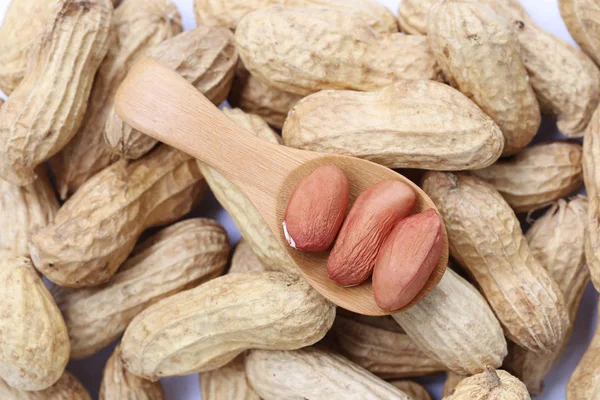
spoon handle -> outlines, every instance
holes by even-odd
[[[136,129],[156,139],[191,155],[215,169],[238,187],[254,204],[259,210],[264,207],[274,207],[278,189],[287,176],[288,172],[302,163],[300,152],[267,142],[246,131],[232,121],[182,77],[175,72],[151,59],[145,59],[135,64],[120,87],[115,98],[115,105],[118,115],[127,123]]]

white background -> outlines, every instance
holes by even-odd
[[[570,343],[558,365],[554,368],[545,381],[545,391],[538,399],[560,400],[565,398],[565,384],[592,337],[596,326],[596,311],[597,295],[590,284],[585,294],[575,325],[575,330]],[[574,44],[560,16],[556,0],[520,0],[535,22],[556,35]],[[99,388],[102,370],[115,345],[112,345],[97,354],[87,359],[70,363],[68,369],[81,379],[89,390],[92,397],[96,399]],[[162,380],[167,400],[196,400],[201,398],[197,374],[191,376],[171,378]],[[216,218],[224,224],[233,244],[239,240],[239,233],[229,217],[212,197],[205,200],[198,210],[196,214]],[[177,5],[182,15],[185,29],[189,29],[195,26],[193,11],[193,0],[173,0]],[[440,399],[444,376],[436,376],[422,379],[434,397]],[[535,141],[545,141],[551,138],[559,137],[552,122],[545,122]],[[396,13],[400,0],[375,0]],[[0,19],[4,16],[10,0],[0,0]]]

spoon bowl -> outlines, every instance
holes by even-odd
[[[323,296],[342,308],[365,315],[385,315],[390,313],[378,307],[374,299],[370,280],[358,286],[347,288],[342,287],[328,277],[326,266],[328,252],[310,253],[299,251],[289,246],[283,232],[282,224],[287,204],[298,182],[320,166],[333,164],[343,170],[350,184],[350,205],[367,188],[384,180],[399,180],[409,185],[416,192],[415,214],[436,207],[431,199],[413,182],[390,169],[368,161],[346,156],[311,152],[269,143],[246,131],[232,121],[181,76],[151,59],[144,59],[134,65],[119,89],[115,99],[116,112],[124,121],[136,129],[156,139],[191,155],[215,169],[234,184],[251,202],[268,225],[307,281]],[[444,274],[448,260],[448,244],[445,227],[442,226],[443,250],[439,262],[424,288],[404,309],[410,307],[421,299],[435,287]]]

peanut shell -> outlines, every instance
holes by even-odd
[[[285,249],[281,246],[269,227],[249,200],[230,182],[217,172],[204,164],[199,163],[200,168],[213,193],[219,202],[231,216],[242,235],[248,242],[250,246],[266,270],[285,272],[294,274],[298,273],[297,268]],[[281,139],[261,118],[255,115],[247,114],[238,109],[222,109],[227,116],[249,132],[272,143],[279,143]]]
[[[35,391],[46,389],[56,383],[62,376],[69,358],[70,349],[67,328],[60,312],[38,273],[28,258],[22,257],[4,257],[0,266],[0,302],[2,306],[0,313],[0,377],[15,389]]]
[[[204,188],[204,180],[195,159],[184,153],[167,146],[161,146],[143,158],[134,162],[119,161],[92,177],[62,206],[56,215],[53,223],[33,235],[30,250],[35,265],[48,279],[62,286],[73,287],[94,286],[107,282],[132,250],[138,238],[146,228],[163,225],[173,222],[189,212],[201,199]]]
[[[417,81],[403,81],[373,92],[363,93],[349,90],[323,91],[309,96],[299,101],[289,114],[283,129],[284,142],[288,146],[314,151],[341,154],[362,158],[393,168],[407,168],[457,170],[480,168],[490,165],[500,157],[505,142],[499,127],[470,100],[455,89],[437,82],[421,80]]]
[[[600,392],[600,329],[596,328],[596,331],[591,342],[582,357],[579,361],[568,382],[566,389],[566,400],[588,400],[597,399]]]
[[[246,241],[243,237],[238,243],[234,251],[228,274],[244,272],[262,272],[266,271],[264,266],[252,249],[248,241]]]
[[[242,354],[224,366],[220,368],[200,374],[200,386],[203,400],[259,400],[261,399],[247,381],[244,363],[245,356]]]
[[[217,222],[206,219],[190,219],[173,225],[160,231],[136,246],[131,254],[110,281],[101,286],[76,290],[67,288],[54,287],[53,294],[68,327],[71,344],[71,358],[78,359],[92,355],[119,337],[134,317],[147,307],[161,299],[219,276],[226,265],[229,253],[229,245],[226,233]]]
[[[108,50],[108,36],[113,7],[109,0],[61,0],[53,11],[53,16],[45,23],[44,30],[30,50],[27,74],[0,110],[0,176],[12,183],[24,186],[33,182],[36,177],[34,169],[59,151],[73,138],[82,122],[95,73]]]
[[[245,350],[253,348],[289,350],[308,346],[323,338],[332,325],[335,315],[335,306],[326,300],[299,276],[273,272],[257,273],[251,272],[226,275],[205,283],[196,288],[168,297],[149,307],[135,318],[127,328],[122,341],[121,355],[127,369],[136,375],[155,381],[162,377],[208,371],[224,366]]]
[[[238,57],[234,42],[233,34],[225,28],[201,26],[180,34],[160,44],[149,51],[149,55],[165,66],[177,72],[193,85],[217,106],[225,100],[231,88]],[[152,149],[158,142],[154,139],[134,129],[123,121],[116,113],[115,108],[111,107],[104,133],[107,142],[112,151],[122,157],[129,159],[136,159],[142,156]]]
[[[585,52],[590,57],[598,64],[600,64],[600,5],[597,1],[591,0],[558,0],[558,3],[561,15],[572,37]]]
[[[87,111],[82,124],[74,138],[59,154],[52,158],[51,164],[56,176],[58,190],[62,199],[66,199],[91,177],[111,164],[118,159],[104,140],[104,132],[116,92],[131,66],[139,59],[145,50],[181,32],[182,27],[181,18],[175,5],[169,0],[124,0],[115,12],[111,28],[109,42],[110,46],[108,54],[100,66],[94,82]]]
[[[393,379],[422,376],[444,371],[446,367],[441,362],[426,355],[420,350],[407,334],[395,330],[391,330],[381,327],[372,326],[362,321],[343,315],[337,315],[332,331],[340,347],[341,353],[351,361],[383,379]]]
[[[544,378],[559,359],[571,337],[573,326],[584,291],[590,280],[590,275],[586,264],[584,248],[586,232],[587,202],[586,197],[578,197],[568,202],[561,199],[533,224],[526,235],[532,254],[548,272],[551,278],[556,281],[563,295],[571,323],[561,344],[556,350],[546,354],[537,354],[529,352],[514,345],[509,350],[509,355],[505,361],[504,367],[522,380],[532,395],[539,395],[542,391]]]
[[[589,57],[583,52],[544,30],[534,23],[518,0],[478,0],[479,4],[485,5],[510,22],[517,33],[521,46],[523,62],[529,75],[529,81],[537,97],[542,113],[556,117],[559,130],[566,136],[581,137],[589,121],[600,100],[600,71]],[[400,24],[404,26],[408,24],[415,29],[413,33],[427,34],[420,28],[426,25],[425,20],[429,7],[437,1],[431,0],[403,0],[400,9],[402,17]]]
[[[67,371],[65,371],[60,379],[52,386],[44,390],[38,391],[24,391],[13,388],[0,378],[0,398],[11,400],[92,400],[85,388],[77,378]]]
[[[50,224],[59,208],[58,202],[53,188],[46,171],[38,171],[38,178],[31,184],[21,187],[0,179],[0,224],[3,228],[0,232],[0,252],[21,256],[29,256],[29,243],[32,234]]]
[[[228,98],[228,102],[234,107],[240,108],[246,112],[260,116],[268,123],[275,128],[281,129],[287,116],[289,111],[302,97],[292,93],[285,92],[269,86],[258,79],[247,71],[241,62],[238,62],[238,66],[236,72],[231,91]]]
[[[380,34],[355,15],[333,9],[289,8],[273,7],[259,10],[245,16],[240,22],[236,31],[236,44],[243,63],[250,72],[265,83],[281,90],[305,96],[316,91],[327,89],[349,89],[366,91],[379,89],[403,79],[439,79],[439,69],[429,48],[426,37],[408,36],[401,34]]]
[[[405,33],[417,35],[422,34],[427,34],[427,19],[429,8],[440,0],[402,0],[399,5],[398,12],[398,22],[400,30]]]
[[[502,159],[487,168],[473,171],[478,177],[492,184],[501,194],[515,212],[526,212],[536,210],[576,191],[583,186],[583,170],[582,166],[583,148],[579,143],[561,142],[538,144],[524,149],[510,159]]]
[[[392,315],[420,350],[428,356],[441,362],[450,370],[463,374],[474,374],[483,371],[487,365],[499,367],[507,352],[507,346],[500,324],[485,300],[474,287],[449,268],[448,268],[439,284],[422,300],[409,309]]]
[[[444,384],[443,389],[442,397],[444,398],[449,395],[453,394],[456,387],[460,382],[466,378],[467,376],[459,375],[449,370],[446,375],[446,379]]]
[[[584,141],[583,169],[585,186],[587,193],[589,203],[588,207],[587,234],[585,248],[586,258],[592,281],[596,289],[600,291],[600,170],[596,169],[600,163],[600,107],[595,113],[587,129]]]
[[[529,400],[530,397],[524,384],[506,371],[498,370],[488,367],[486,371],[476,375],[464,379],[457,385],[452,394],[443,398],[447,400]]]
[[[375,30],[382,33],[390,32],[398,32],[398,26],[392,13],[383,6],[371,0],[256,0],[252,1],[240,0],[194,0],[194,10],[197,24],[213,25],[214,24],[235,30],[240,21],[245,15],[257,10],[277,5],[288,8],[303,7],[338,9],[358,16]]]
[[[447,80],[455,87],[471,99],[489,116],[497,123],[504,135],[505,140],[503,156],[512,155],[527,145],[534,137],[541,123],[540,109],[534,92],[529,83],[529,78],[521,57],[521,45],[510,23],[486,6],[477,4],[470,1],[446,0],[436,4],[429,9],[428,18],[428,36],[432,51]]]
[[[267,400],[324,399],[335,400],[410,400],[411,398],[399,389],[375,376],[341,356],[312,348],[293,351],[279,351],[253,350],[247,355],[245,363],[247,376],[250,383],[262,399]]]
[[[520,224],[513,211],[500,194],[488,183],[472,175],[435,172],[428,172],[424,178],[423,189],[433,200],[444,220],[447,228],[451,255],[471,274],[502,324],[508,337],[520,346],[536,353],[551,352],[560,346],[569,326],[569,319],[563,297],[558,286],[534,257],[521,230]]]
[[[30,47],[37,39],[39,34],[43,31],[46,21],[56,4],[56,0],[11,0],[0,28],[0,88],[6,95],[10,95],[24,77],[27,69],[27,54]]]
[[[413,381],[403,380],[399,381],[391,381],[390,383],[394,386],[398,388],[408,395],[412,400],[432,400],[431,396],[425,388],[421,385]]]
[[[146,400],[164,400],[165,396],[164,392],[159,382],[152,382],[138,377],[132,374],[124,368],[120,355],[120,346],[117,346],[105,365],[103,373],[99,396],[99,400],[121,400],[125,399]]]

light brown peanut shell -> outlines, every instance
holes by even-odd
[[[427,34],[427,19],[429,8],[440,0],[401,0],[398,9],[398,22],[401,31],[410,34]]]
[[[518,0],[478,0],[479,4],[487,5],[498,14],[509,21],[517,33],[521,44],[523,61],[528,72],[530,84],[535,91],[542,113],[556,116],[559,129],[564,135],[577,137],[581,136],[600,100],[600,72],[591,59],[582,51],[570,45],[536,25],[521,5]],[[401,9],[410,6],[410,12],[403,14],[403,18],[409,21],[410,26],[417,28],[414,33],[427,34],[418,27],[425,26],[425,21],[420,19],[426,17],[428,8],[437,1],[427,0],[402,0]]]
[[[566,400],[588,400],[597,399],[600,392],[600,330],[597,326],[596,332],[589,346],[578,363],[568,382],[566,390]]]
[[[392,379],[423,376],[446,370],[445,364],[424,354],[406,334],[397,330],[388,330],[381,327],[376,327],[341,315],[337,315],[332,331],[336,338],[342,354],[358,365],[383,379]]]
[[[31,47],[26,75],[0,110],[0,176],[12,183],[24,186],[33,182],[36,177],[34,169],[62,149],[73,137],[82,122],[95,73],[108,49],[108,36],[113,7],[109,0],[62,0],[54,10],[55,14],[46,22],[43,32]]]
[[[431,358],[439,360],[450,370],[463,374],[474,374],[483,371],[487,365],[499,367],[507,353],[507,348],[501,326],[486,301],[476,289],[448,267],[439,284],[422,300],[409,309],[392,315],[420,350]],[[450,336],[447,332],[454,332]]]
[[[321,152],[342,154],[366,159],[393,168],[411,168],[445,170],[458,170],[482,168],[491,164],[500,157],[505,142],[499,127],[470,100],[455,89],[438,82],[421,80],[399,82],[374,92],[359,92],[347,90],[331,90],[318,92],[299,101],[290,112],[283,128],[283,136],[286,146]]]
[[[198,168],[196,160],[189,155],[167,146],[161,146],[143,158],[134,162],[120,161],[103,170],[85,183],[60,209],[56,215],[53,223],[33,235],[30,250],[35,265],[48,279],[62,286],[73,287],[94,286],[107,282],[132,250],[138,238],[146,228],[163,225],[173,222],[189,212],[201,199],[205,186],[203,177]]]
[[[375,376],[344,358],[335,354],[312,348],[293,351],[277,351],[253,350],[247,355],[245,363],[247,376],[250,383],[263,400],[327,399],[332,400],[410,400],[411,398],[399,389]]]
[[[250,385],[246,377],[244,362],[245,356],[241,354],[223,367],[200,374],[200,385],[202,396],[202,400],[262,400]]]
[[[159,382],[151,382],[136,376],[132,374],[124,368],[120,355],[120,346],[118,345],[106,363],[103,373],[100,389],[99,400],[122,400],[126,399],[145,400],[164,400],[165,396],[164,392]]]
[[[421,385],[413,381],[403,380],[398,381],[391,381],[390,383],[401,390],[409,396],[411,400],[432,400],[431,396],[425,388]]]
[[[92,288],[74,289],[55,287],[52,292],[68,327],[71,344],[71,358],[79,359],[93,354],[119,337],[134,317],[150,305],[161,299],[219,276],[226,265],[229,253],[229,245],[226,233],[216,221],[205,219],[190,219],[173,225],[160,231],[135,247],[131,255],[121,266],[116,274],[104,285]]]
[[[38,391],[25,391],[16,389],[10,386],[0,378],[0,398],[8,400],[92,400],[85,388],[77,378],[67,371],[65,371],[60,379],[52,386],[44,390]]]
[[[466,378],[467,376],[459,375],[449,370],[446,375],[446,379],[443,388],[442,398],[445,398],[453,393],[456,387],[460,382]]]
[[[0,301],[2,305],[0,315],[0,378],[15,389],[26,390],[42,390],[51,386],[59,380],[63,373],[69,359],[70,349],[67,328],[60,312],[41,278],[29,259],[24,257],[5,257],[0,262]]]
[[[583,150],[581,144],[562,141],[535,145],[522,150],[511,159],[502,159],[487,168],[473,171],[475,175],[492,184],[502,195],[515,212],[526,212],[536,210],[554,201],[573,193],[583,186],[583,170],[582,166]]]
[[[526,235],[533,255],[549,273],[551,278],[556,281],[563,295],[571,323],[561,344],[556,350],[546,354],[537,354],[529,352],[515,345],[509,346],[509,355],[505,361],[504,367],[524,382],[531,394],[538,395],[542,392],[544,378],[559,359],[570,339],[574,323],[584,291],[590,279],[590,275],[586,263],[584,249],[587,226],[586,222],[587,214],[587,199],[583,197],[578,197],[568,202],[561,199],[533,224]]]
[[[233,35],[230,31],[224,28],[202,26],[180,34],[158,45],[148,52],[155,60],[178,73],[194,86],[216,105],[224,101],[230,91],[238,58]],[[111,107],[104,133],[106,140],[112,151],[122,157],[129,159],[136,159],[142,156],[152,149],[158,142],[154,139],[134,129],[123,121],[116,113],[115,108]]]
[[[596,289],[600,291],[600,170],[596,167],[600,165],[600,107],[595,113],[587,129],[584,141],[584,152],[583,161],[584,181],[589,203],[588,208],[588,218],[587,222],[588,226],[585,249],[586,254],[586,258],[592,281]]]
[[[476,375],[464,379],[457,385],[452,394],[443,398],[446,400],[529,400],[530,397],[524,384],[506,371],[498,370],[489,367],[486,371]]]
[[[228,98],[228,102],[234,107],[238,107],[246,112],[260,116],[268,123],[275,128],[281,129],[289,111],[302,97],[296,94],[285,92],[269,86],[248,72],[240,61],[239,61],[231,91]]]
[[[265,272],[266,270],[264,266],[253,251],[248,241],[247,242],[243,237],[238,243],[234,250],[230,268],[229,269],[228,273],[253,272]]]
[[[38,178],[31,184],[22,187],[0,179],[0,225],[2,229],[0,233],[0,252],[21,256],[29,256],[29,243],[31,235],[35,232],[51,223],[59,208],[59,204],[46,170],[38,170]]]
[[[541,353],[553,351],[560,346],[569,326],[569,318],[560,289],[547,272],[534,257],[521,230],[520,224],[510,206],[492,186],[479,178],[463,173],[458,174],[435,172],[428,172],[424,178],[423,189],[433,200],[443,218],[447,228],[451,255],[469,272],[488,301],[504,328],[506,335],[518,345],[531,351]]]
[[[121,348],[122,358],[128,370],[137,375],[155,381],[162,377],[209,371],[223,366],[247,349],[255,348],[289,350],[308,346],[322,339],[330,328],[335,317],[335,306],[326,300],[299,276],[273,272],[256,273],[250,272],[226,275],[205,283],[193,289],[168,297],[149,307],[131,322],[124,335]]]
[[[0,88],[6,95],[10,95],[24,77],[27,67],[27,54],[30,47],[37,40],[38,36],[43,30],[45,22],[57,4],[57,0],[11,0],[0,29]]]
[[[207,25],[215,24],[229,29],[235,30],[240,21],[245,15],[257,10],[277,5],[288,8],[303,7],[338,9],[358,16],[376,31],[383,33],[398,32],[398,27],[394,15],[383,6],[371,0],[256,0],[252,1],[242,0],[194,0],[194,10],[197,23]]]
[[[281,246],[269,227],[253,205],[233,184],[216,171],[202,163],[198,163],[203,174],[213,193],[219,202],[231,216],[241,233],[263,265],[266,270],[278,271],[297,274],[297,268],[285,249]],[[279,143],[281,139],[261,118],[255,115],[247,114],[238,109],[223,109],[224,113],[231,119],[243,128],[259,137],[272,143]]]
[[[428,10],[428,37],[435,58],[449,83],[471,99],[498,124],[504,135],[505,140],[503,156],[511,155],[523,148],[533,139],[540,125],[541,119],[540,109],[534,92],[529,84],[527,72],[521,58],[521,46],[516,34],[508,21],[495,13],[489,7],[469,1],[446,0],[437,3]]]
[[[362,20],[354,15],[340,10],[328,9],[271,7],[253,12],[242,19],[236,31],[236,42],[240,56],[246,68],[259,79],[270,86],[304,96],[323,89],[349,89],[366,91],[378,89],[403,79],[439,79],[439,69],[430,50],[426,37],[377,33]]]
[[[182,29],[181,18],[175,5],[169,0],[124,0],[120,6],[116,9],[111,27],[109,42],[110,48],[96,75],[87,110],[82,124],[74,138],[59,154],[52,158],[51,164],[56,176],[58,190],[62,199],[66,199],[91,177],[118,159],[104,140],[104,131],[117,89],[132,65],[143,55],[146,50],[179,33]]]
[[[594,0],[558,0],[558,3],[561,15],[571,35],[583,50],[598,64],[600,64],[600,4]]]

